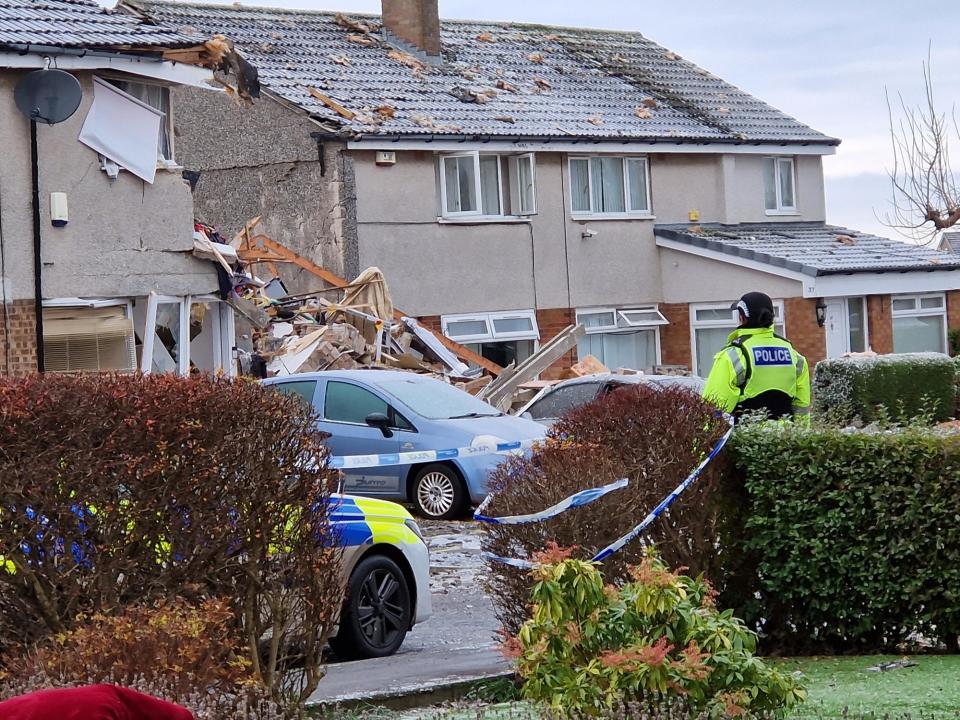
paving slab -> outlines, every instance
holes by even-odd
[[[308,705],[381,705],[396,709],[403,709],[458,699],[468,689],[478,682],[511,675],[512,667],[495,645],[475,648],[409,653],[386,658],[339,663],[328,667],[328,672],[308,701]]]

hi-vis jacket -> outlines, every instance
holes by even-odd
[[[727,345],[716,355],[703,394],[704,398],[711,400],[727,412],[733,412],[739,404],[770,391],[780,391],[790,398],[795,412],[805,412],[809,405],[811,397],[809,368],[806,359],[794,349],[790,342],[776,335],[772,328],[739,328],[730,334]]]

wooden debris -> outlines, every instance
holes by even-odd
[[[653,98],[644,98],[640,104],[645,107],[652,109],[658,108],[658,102]]]
[[[489,33],[482,33],[475,37],[479,42],[493,43],[497,41],[493,35]]]
[[[584,325],[577,325],[568,327],[544,345],[535,353],[514,368],[506,368],[497,379],[481,391],[477,396],[504,412],[511,406],[514,396],[522,385],[532,380],[573,348],[586,332]]]
[[[392,50],[387,53],[387,57],[415,70],[423,71],[427,68],[427,64],[410,54],[397,50]]]
[[[841,244],[845,245],[850,246],[856,245],[857,241],[854,237],[844,234],[836,235],[836,241]]]
[[[539,64],[543,63],[545,58],[543,54],[539,52],[534,52],[527,55],[527,59],[531,62]]]
[[[341,54],[342,55],[328,55],[327,57],[335,63],[340,65],[347,66],[352,66],[353,64],[351,60],[345,56]]]
[[[605,122],[603,118],[599,115],[594,115],[586,119],[586,122],[596,126],[602,126]]]
[[[573,377],[584,377],[584,376],[610,372],[608,368],[595,357],[591,355],[587,355],[583,360],[571,366],[570,371]]]
[[[436,123],[432,116],[419,113],[415,113],[410,116],[411,121],[420,126],[440,132],[459,132],[461,128],[455,125],[443,125]]]
[[[371,46],[375,44],[375,40],[368,35],[363,35],[351,34],[346,37],[346,41],[366,47]]]
[[[513,93],[517,93],[519,92],[518,88],[514,85],[502,79],[498,79],[495,84],[497,89],[504,90]]]
[[[555,34],[547,34],[549,35],[545,35],[543,39],[546,41],[551,42],[555,41],[559,39],[559,36]]]
[[[717,112],[722,113],[727,113],[729,112],[729,108],[722,106],[717,108]]]
[[[634,113],[638,118],[643,119],[648,119],[652,118],[652,114],[648,108],[641,106],[636,106]]]
[[[211,39],[205,42],[204,46],[209,54],[211,61],[215,64],[220,64],[231,50],[230,44],[224,35],[217,34]]]
[[[502,122],[511,124],[515,124],[516,120],[512,116],[506,115],[500,115],[493,118],[494,120]]]
[[[552,89],[552,83],[545,79],[540,77],[534,77],[533,82],[538,92],[544,91]]]
[[[310,95],[348,120],[353,120],[356,114],[343,106],[331,98],[325,95],[315,88],[309,86],[306,88]]]
[[[346,16],[345,14],[338,12],[335,16],[335,22],[339,25],[355,33],[369,34],[372,28],[365,22],[355,20]]]
[[[675,53],[669,51],[665,53],[664,52],[664,57],[669,60],[675,61],[681,59],[681,57]]]
[[[375,107],[375,112],[382,118],[386,119],[395,117],[395,109],[393,106],[386,104]]]

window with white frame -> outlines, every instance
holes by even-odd
[[[486,154],[475,151],[439,156],[441,206],[442,216],[448,218],[488,217],[493,218],[526,216],[536,213],[535,186],[535,163],[533,154],[511,155]]]
[[[693,350],[694,374],[706,377],[711,370],[714,356],[727,344],[728,336],[740,325],[736,310],[731,310],[731,302],[690,305],[691,337]],[[774,300],[774,331],[781,335],[785,335],[783,302]]]
[[[866,301],[865,297],[849,297],[845,299],[847,328],[848,346],[850,352],[865,352],[868,347],[868,335]]]
[[[60,307],[44,307],[43,312],[43,342],[44,367],[47,372],[61,373],[102,372],[106,371],[133,372],[137,369],[134,329],[129,306],[125,300],[117,304],[104,306]]]
[[[899,353],[933,351],[931,352],[946,352],[947,342],[947,323],[945,297],[943,293],[932,294],[893,296],[891,302],[893,333],[893,352]]]
[[[796,214],[795,179],[794,160],[790,157],[764,157],[763,162],[764,195],[766,214]]]
[[[612,371],[621,368],[640,370],[650,369],[659,364],[659,326],[670,324],[655,306],[634,308],[592,308],[577,311],[577,323],[585,326],[586,334],[577,344],[578,360],[582,360],[591,354]]]
[[[534,310],[522,310],[508,312],[455,315],[446,315],[441,318],[442,330],[445,336],[462,344],[485,358],[502,366],[506,366],[511,362],[519,363],[528,358],[536,349],[536,344],[539,339],[539,333]]]
[[[647,216],[651,214],[648,161],[646,157],[604,156],[570,157],[569,166],[572,215],[577,216]]]
[[[110,83],[119,89],[143,103],[164,114],[164,118],[160,125],[160,131],[158,139],[158,159],[161,164],[170,165],[175,165],[172,140],[173,134],[172,127],[170,94],[169,87],[160,84],[136,82],[114,79],[109,79]]]

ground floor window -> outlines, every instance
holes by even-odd
[[[53,306],[43,308],[44,367],[47,372],[66,373],[114,371],[121,372],[134,372],[137,368],[134,333],[134,328],[128,301],[116,301],[116,304],[96,303],[86,306]]]
[[[690,306],[691,336],[693,350],[694,374],[706,377],[711,370],[714,356],[726,345],[729,334],[738,327],[737,310],[731,310],[732,301],[725,303],[695,304]],[[774,300],[774,329],[778,334],[785,335],[783,302]]]
[[[578,360],[582,360],[590,354],[610,369],[626,368],[639,370],[650,369],[659,364],[659,326],[670,324],[655,306],[634,308],[592,308],[577,310],[577,323],[585,326],[587,334],[577,343]]]
[[[892,296],[891,303],[893,330],[893,352],[899,353],[933,351],[931,352],[946,352],[947,332],[946,304],[944,293],[933,294]]]
[[[503,367],[513,362],[518,364],[529,357],[536,350],[539,334],[535,312],[531,310],[486,313],[478,313],[442,316],[441,323],[444,335],[464,345],[485,358]]]

